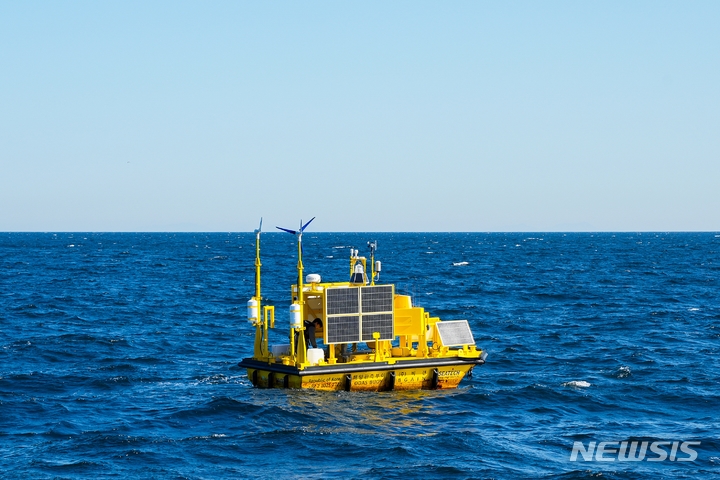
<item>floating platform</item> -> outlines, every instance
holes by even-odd
[[[323,282],[319,274],[311,274],[303,279],[302,234],[310,222],[300,225],[299,230],[280,229],[298,236],[298,282],[290,287],[291,303],[289,315],[289,344],[269,346],[268,331],[275,326],[275,310],[273,306],[262,306],[260,244],[261,223],[256,233],[256,293],[248,303],[248,319],[255,329],[254,357],[243,359],[238,366],[245,368],[253,385],[260,388],[290,388],[329,391],[381,391],[456,388],[465,376],[472,373],[474,367],[485,364],[487,353],[477,347],[467,320],[444,321],[432,316],[421,307],[413,306],[411,296],[396,294],[394,284],[376,284],[382,264],[374,259],[377,242],[367,242],[370,249],[370,271],[368,276],[368,258],[359,255],[359,250],[351,249],[349,281]]]
[[[391,364],[384,362],[370,362],[355,364],[340,364],[333,366],[310,366],[301,370],[296,367],[265,363],[251,359],[244,359],[239,365],[247,369],[248,377],[256,388],[307,388],[326,391],[374,391],[451,389],[457,387],[462,379],[476,366],[484,364],[484,359],[476,359],[428,359],[421,361],[416,359],[398,360]]]

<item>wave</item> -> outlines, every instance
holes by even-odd
[[[562,385],[568,387],[583,388],[587,388],[591,386],[590,382],[585,381],[581,380],[579,381],[571,381],[563,383]]]

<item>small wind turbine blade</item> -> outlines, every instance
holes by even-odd
[[[305,224],[306,225],[301,226],[301,232],[305,230],[306,228],[316,217],[314,217],[309,221]]]
[[[261,217],[258,231],[261,232],[262,230],[262,226],[263,218]]]
[[[276,226],[277,229],[284,231],[291,234],[296,235],[297,233],[297,231],[283,228],[281,227]]]

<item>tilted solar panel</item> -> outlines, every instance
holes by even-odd
[[[458,320],[456,321],[443,321],[435,324],[440,337],[441,343],[444,346],[474,345],[475,342],[467,320]]]

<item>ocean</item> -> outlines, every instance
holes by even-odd
[[[305,273],[320,273],[325,281],[348,279],[350,248],[367,253],[367,242],[377,240],[382,269],[379,283],[395,283],[398,292],[413,295],[414,303],[445,320],[468,319],[477,342],[490,356],[457,390],[368,393],[254,389],[238,361],[252,355],[254,330],[246,319],[246,302],[254,293],[254,234],[246,233],[0,233],[0,476],[4,478],[344,478],[348,479],[707,478],[720,473],[720,234],[710,233],[307,233],[303,237]],[[296,279],[296,238],[279,232],[262,234],[263,298],[276,307],[277,322],[270,343],[286,343],[290,285]]]

